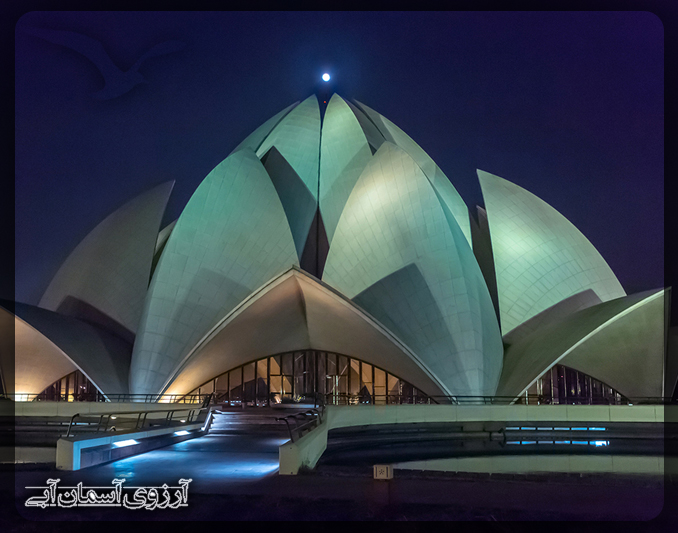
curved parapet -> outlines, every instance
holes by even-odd
[[[555,364],[562,364],[589,375],[605,383],[627,397],[663,396],[666,319],[665,310],[666,289],[639,293],[601,303],[569,315],[560,321],[546,325],[507,348],[503,370],[497,392],[501,396],[517,396],[523,393],[541,376]]]
[[[603,302],[625,296],[625,292],[613,272],[599,253],[583,234],[561,214],[545,202],[526,190],[500,177],[478,170],[478,174],[487,212],[495,267],[502,333],[506,334],[527,320],[564,299],[591,288]]]
[[[320,166],[320,209],[328,239],[331,244],[335,229],[347,200],[362,171],[371,159],[372,154],[363,130],[354,113],[346,102],[335,93],[328,104],[323,121]]]
[[[21,394],[38,394],[55,381],[78,368],[103,394],[122,394],[128,392],[128,376],[131,351],[131,346],[115,336],[96,327],[73,318],[26,304],[14,303],[15,316],[0,307],[3,322],[13,319],[15,338],[14,369],[15,373],[14,392]]]
[[[406,151],[419,166],[453,216],[470,246],[472,246],[472,240],[468,209],[465,203],[448,178],[426,152],[402,130],[388,119],[360,102],[356,102],[377,127],[387,141],[391,142]]]
[[[502,344],[491,300],[473,253],[456,221],[417,164],[405,151],[389,142],[384,142],[365,169],[350,195],[338,224],[325,267],[323,280],[352,299],[397,335],[413,351],[453,395],[493,395],[502,365]]]
[[[284,352],[310,349],[347,354],[386,369],[393,373],[407,376],[410,383],[430,395],[445,395],[445,391],[424,365],[391,333],[348,299],[302,271],[293,268],[266,283],[229,314],[225,316],[187,357],[183,365],[179,368],[165,392],[169,394],[186,394],[215,376],[255,359]]]
[[[317,201],[318,190],[319,154],[320,144],[320,111],[316,96],[312,95],[291,110],[273,129],[256,150],[256,154],[260,159],[274,146],[294,170]]]
[[[297,101],[275,115],[266,121],[240,143],[236,147],[229,155],[230,155],[244,148],[248,148],[254,151],[256,151],[263,141],[288,113],[300,103]]]
[[[100,324],[130,342],[137,330],[150,277],[157,236],[163,214],[174,183],[170,180],[133,199],[111,214],[92,230],[78,245],[61,266],[40,301],[39,307]]]
[[[268,279],[298,263],[297,254],[286,216],[277,193],[264,167],[252,150],[245,148],[232,154],[208,174],[190,199],[172,231],[159,262],[148,292],[138,335],[135,343],[130,376],[131,392],[136,393],[157,393],[163,389],[176,367],[193,347],[219,320]]]

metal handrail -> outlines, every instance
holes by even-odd
[[[296,441],[294,434],[290,425],[290,420],[294,420],[295,424],[294,431],[298,434],[299,438],[302,436],[304,430],[311,425],[317,426],[321,423],[319,413],[315,410],[309,410],[302,413],[297,413],[285,416],[286,417],[278,417],[274,420],[281,422],[285,422],[287,426],[291,441],[294,442]],[[296,420],[300,415],[304,417],[307,415],[315,415],[315,417],[299,425]]]
[[[597,397],[579,396],[560,399],[534,394],[515,396],[498,396],[428,395],[416,396],[396,394],[368,395],[341,393],[316,394],[297,397],[299,399],[312,397],[316,406],[319,398],[327,403],[334,403],[333,399],[350,404],[373,403],[379,399],[380,403],[411,404],[450,403],[458,405],[468,403],[479,404],[523,404],[554,405],[573,404],[596,405],[670,405],[678,403],[674,398],[657,396],[633,397]],[[221,396],[215,393],[187,395],[169,394],[100,394],[82,396],[74,395],[60,395],[51,400],[43,400],[43,394],[0,393],[0,399],[19,401],[70,401],[123,402],[165,403],[184,404],[200,404],[204,407],[223,399],[223,393]],[[290,394],[280,394],[282,398],[294,397]]]
[[[450,396],[438,395],[416,396],[394,394],[372,395],[351,394],[345,393],[326,393],[327,404],[334,404],[337,399],[342,403],[350,404],[374,404],[376,400],[381,400],[379,404],[408,404],[412,405],[450,403],[454,405],[475,404],[502,405],[520,404],[535,405],[665,405],[678,404],[677,400],[670,397],[649,396],[645,397],[623,397],[619,399],[612,397],[588,397],[582,396],[565,398],[559,403],[559,398],[551,398],[540,395],[532,394],[517,396],[468,396],[456,395]]]
[[[171,425],[173,414],[176,412],[183,412],[188,411],[188,415],[185,423],[178,424],[188,425],[195,421],[194,414],[209,411],[209,407],[202,407],[189,409],[186,408],[138,411],[115,412],[107,413],[76,413],[71,418],[65,438],[71,437],[71,430],[77,418],[88,416],[99,416],[99,421],[97,424],[97,433],[100,431],[105,417],[106,421],[103,431],[106,432],[112,416],[126,415],[129,414],[137,415],[137,419],[134,429],[143,429],[146,424],[148,413],[167,413],[165,420],[165,426]]]
[[[276,418],[276,421],[285,422],[292,442],[296,441],[292,428],[290,425],[290,420],[294,420],[295,424],[294,431],[298,434],[299,438],[302,436],[305,429],[310,426],[316,427],[322,424],[325,406],[324,396],[315,394],[314,397],[314,405],[318,406],[300,413],[296,413],[282,417]],[[299,416],[306,418],[309,415],[314,417],[312,419],[305,422],[300,425],[296,423]]]
[[[191,394],[187,395],[175,394],[129,394],[125,393],[115,394],[88,393],[62,394],[53,396],[53,399],[46,399],[45,394],[41,393],[0,393],[0,399],[25,402],[34,401],[94,402],[111,402],[115,403],[130,402],[155,403],[193,403],[202,404],[210,399],[214,393],[206,394]]]

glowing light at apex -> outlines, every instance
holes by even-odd
[[[128,440],[119,441],[112,444],[116,447],[124,447],[137,444],[139,442],[133,439]]]
[[[327,82],[328,81],[330,80],[330,76],[329,73],[324,73],[322,76],[323,81]]]
[[[179,436],[188,435],[189,433],[189,432],[185,430],[182,430],[174,432],[174,435]]]

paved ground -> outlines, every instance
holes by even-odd
[[[300,476],[281,476],[277,474],[278,447],[283,440],[279,437],[207,436],[116,462],[73,472],[39,469],[0,473],[3,487],[14,486],[15,495],[8,489],[2,502],[14,501],[17,513],[0,513],[0,528],[3,532],[45,530],[45,519],[54,525],[67,520],[172,520],[177,522],[203,520],[628,520],[652,520],[652,531],[661,531],[678,521],[678,499],[674,499],[675,487],[665,487],[662,479],[642,477],[590,476],[580,478],[564,475],[514,477],[506,476],[435,474],[423,476],[419,473],[396,472],[396,478],[388,482],[372,480],[370,469],[355,469],[327,466]],[[180,478],[192,479],[188,492],[188,506],[174,510],[131,510],[119,508],[25,508],[26,498],[41,494],[40,490],[25,489],[31,486],[45,487],[48,478],[60,479],[60,486],[74,486],[81,481],[85,487],[111,487],[113,478],[125,478],[124,486],[145,486],[176,485]]]

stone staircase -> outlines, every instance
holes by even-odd
[[[305,411],[305,409],[294,409],[288,408],[284,409],[267,407],[254,407],[245,409],[234,407],[225,407],[219,406],[213,411],[214,415],[209,430],[209,435],[270,434],[283,437],[289,436],[287,425],[283,422],[275,420],[278,418]]]

